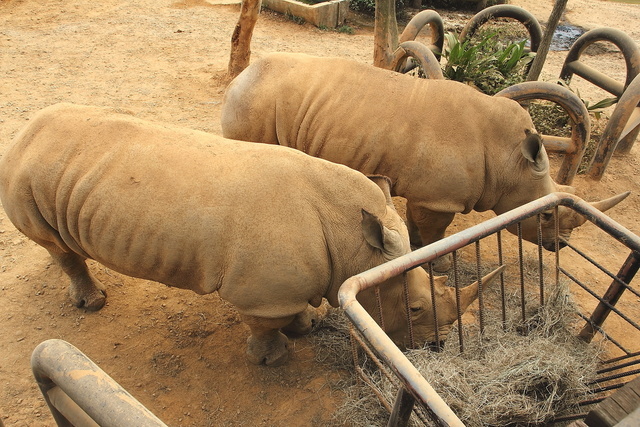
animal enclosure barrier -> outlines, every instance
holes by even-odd
[[[69,343],[55,338],[40,343],[32,353],[31,364],[36,381],[56,422],[59,427],[74,426],[136,426],[161,427],[166,425],[110,377],[85,355]]]
[[[640,238],[578,197],[564,193],[553,193],[351,278],[342,285],[339,295],[340,303],[352,324],[351,332],[356,370],[366,384],[370,385],[390,414],[389,425],[405,425],[409,422],[440,425],[465,426],[440,393],[394,344],[356,299],[357,292],[376,286],[387,279],[425,265],[431,270],[429,262],[445,254],[453,254],[454,267],[449,279],[456,288],[475,280],[481,281],[477,314],[468,318],[459,313],[457,331],[450,332],[447,344],[463,355],[471,343],[477,347],[497,345],[487,340],[486,331],[492,327],[517,330],[523,336],[536,326],[535,316],[549,304],[557,290],[564,285],[570,292],[561,298],[575,298],[576,302],[570,311],[570,335],[585,348],[598,348],[594,376],[586,381],[587,397],[571,405],[572,413],[554,413],[552,418],[543,420],[546,424],[584,419],[598,410],[596,404],[640,374],[640,320],[637,315],[640,292],[631,282],[640,265]],[[539,246],[522,241],[520,222],[528,218],[537,219],[540,240],[541,224],[552,212],[556,218],[559,209],[570,209],[586,217],[591,224],[583,226],[598,234],[586,242],[565,242],[559,236],[559,225],[555,225],[556,252],[546,252]],[[498,285],[484,290],[481,282],[482,273],[503,264],[507,266]],[[372,377],[371,372],[387,379],[395,387],[390,399],[380,389]],[[595,245],[606,248],[607,257],[593,254]],[[434,347],[439,347],[441,338],[436,334]],[[541,359],[556,351],[548,349]],[[505,233],[508,226],[516,234]],[[432,301],[435,296],[432,282]],[[385,319],[378,319],[383,326]]]

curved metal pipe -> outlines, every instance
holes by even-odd
[[[407,41],[413,41],[422,29],[427,25],[430,27],[431,43],[428,47],[434,54],[439,62],[444,42],[444,24],[440,15],[434,10],[424,10],[415,15],[409,22],[399,37],[400,44]]]
[[[640,91],[640,74],[633,79],[619,100],[604,130],[597,150],[588,169],[587,173],[590,177],[598,180],[601,179],[614,152],[629,153],[640,130]]]
[[[640,72],[640,49],[633,39],[623,32],[619,30],[611,28],[598,28],[586,32],[575,41],[568,53],[560,73],[560,79],[568,83],[571,79],[572,75],[576,74],[581,77],[617,96],[621,96],[626,89]],[[591,67],[584,64],[579,61],[580,57],[586,48],[592,44],[599,41],[606,41],[612,43],[618,47],[623,55],[625,60],[627,72],[626,78],[624,84],[618,82]]]
[[[84,425],[117,426],[139,426],[158,427],[166,425],[124,389],[85,355],[69,343],[58,339],[50,339],[39,344],[32,353],[31,362],[33,374],[58,426]]]
[[[562,153],[565,157],[556,177],[555,181],[560,184],[568,185],[572,183],[582,160],[590,134],[590,120],[588,110],[580,98],[568,89],[560,85],[548,82],[530,81],[511,86],[494,95],[510,98],[522,104],[526,101],[540,99],[553,102],[561,106],[571,119],[572,129],[571,139],[542,136],[545,147],[550,151]]]
[[[434,79],[443,79],[444,77],[438,60],[432,51],[425,45],[419,42],[413,41],[407,41],[400,44],[394,53],[391,63],[391,69],[400,72],[406,72],[413,67],[407,69],[405,65],[409,57],[413,58],[423,69],[427,78]]]
[[[484,9],[472,17],[467,23],[461,32],[459,38],[461,42],[472,37],[480,26],[492,19],[504,17],[514,19],[522,23],[529,32],[530,40],[530,50],[536,52],[540,45],[542,37],[542,30],[538,21],[531,13],[520,7],[512,5],[496,5]]]

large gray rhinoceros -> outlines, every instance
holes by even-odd
[[[570,187],[556,185],[550,176],[548,157],[528,113],[513,100],[485,95],[468,86],[454,81],[419,79],[342,58],[319,58],[301,54],[275,53],[253,63],[231,82],[225,95],[221,121],[224,136],[240,140],[278,144],[299,149],[311,155],[349,166],[366,174],[382,174],[392,179],[394,194],[406,198],[408,225],[412,244],[418,246],[441,239],[456,213],[491,210],[500,214],[555,191],[573,191]],[[560,236],[566,240],[573,229],[586,221],[568,208],[560,207]],[[554,223],[547,215],[544,220],[541,245],[555,251]],[[532,218],[522,224],[522,237],[528,241],[538,242],[537,221]],[[626,197],[626,193],[595,204],[601,210],[606,210]],[[449,264],[445,262],[437,270],[446,270]]]
[[[354,170],[288,148],[232,141],[202,132],[142,121],[104,108],[59,104],[40,111],[21,132],[0,162],[0,199],[9,218],[21,232],[45,248],[71,279],[70,296],[76,305],[98,310],[105,303],[104,287],[89,273],[85,261],[89,257],[118,272],[205,294],[215,292],[235,306],[251,329],[247,352],[250,361],[275,365],[287,359],[287,339],[278,329],[288,327],[295,332],[309,332],[312,306],[319,306],[323,297],[336,307],[338,287],[349,277],[409,252],[408,230],[392,206],[388,180],[381,176],[371,180]],[[427,273],[420,268],[406,273],[416,342],[433,341],[435,335]],[[400,345],[408,344],[401,276],[381,285],[386,333]],[[446,287],[439,278],[438,285],[440,336],[445,336],[456,317],[454,289]],[[362,292],[361,304],[373,314],[379,311],[373,292]],[[464,288],[463,310],[478,296],[478,283]]]

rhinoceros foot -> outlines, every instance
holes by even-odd
[[[278,366],[284,364],[288,358],[288,351],[287,347],[288,339],[285,335],[276,330],[272,336],[260,338],[252,335],[248,338],[247,345],[247,357],[249,361],[255,364],[265,364],[268,366]]]
[[[90,289],[82,288],[71,286],[69,293],[73,304],[79,308],[84,308],[93,311],[99,310],[106,304],[106,294],[105,290],[98,287],[94,287]]]
[[[60,266],[70,279],[69,295],[73,304],[79,308],[83,307],[89,310],[95,311],[100,309],[105,305],[106,299],[105,287],[93,276],[87,267],[85,259],[81,256],[72,252],[65,253],[51,250],[49,252],[56,263]]]

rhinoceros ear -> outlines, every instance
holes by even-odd
[[[391,181],[388,177],[380,175],[369,175],[368,178],[374,182],[384,193],[387,205],[393,205],[391,193],[391,185],[392,187]]]
[[[541,137],[537,134],[529,132],[526,132],[526,136],[521,145],[521,151],[524,157],[530,162],[531,166],[535,172],[546,172],[549,168],[547,155],[542,143]]]
[[[383,225],[379,218],[362,208],[362,227],[364,237],[368,244],[382,251],[387,258],[391,259],[400,256],[404,254],[404,247],[402,237],[398,232],[387,228]]]

